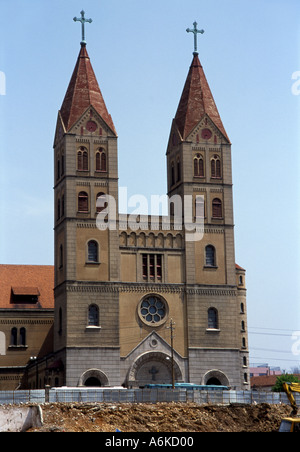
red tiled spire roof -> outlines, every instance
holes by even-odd
[[[175,117],[175,122],[183,139],[186,139],[193,129],[201,120],[206,113],[209,117],[228,141],[230,142],[222,122],[212,94],[197,53],[195,51],[194,56],[185,84]]]
[[[111,117],[107,109],[93,69],[85,45],[82,44],[76,64],[64,99],[60,111],[67,132],[85,111],[88,107],[93,106],[112,131],[116,134],[116,131]]]

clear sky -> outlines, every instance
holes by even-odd
[[[198,38],[199,55],[225,127],[232,143],[236,262],[247,270],[248,318],[251,363],[268,363],[288,370],[300,364],[299,255],[299,148],[300,66],[300,0],[9,0],[0,0],[0,207],[0,264],[53,264],[53,142],[57,116],[80,50],[81,26],[73,21],[83,8],[94,23],[86,25],[87,49],[108,109],[112,116],[119,136],[119,186],[128,188],[128,196],[138,193],[147,196],[166,193],[166,148],[170,129],[192,58],[193,37],[185,31],[196,20],[205,33]]]

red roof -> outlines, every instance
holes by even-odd
[[[60,111],[67,132],[90,106],[93,106],[115,135],[116,133],[115,128],[111,117],[108,112],[88,55],[85,45],[82,45],[80,51],[74,71],[72,76],[64,99]]]
[[[203,69],[198,57],[198,54],[194,54],[194,56],[186,81],[175,117],[175,122],[183,139],[186,139],[193,129],[201,120],[206,114],[229,142],[230,142],[222,122],[214,100]]]
[[[54,286],[54,266],[38,265],[0,265],[0,309],[29,308],[41,308],[54,309],[54,294],[53,290]],[[37,303],[26,303],[25,300],[30,295],[39,297]],[[24,302],[19,303],[14,299],[14,295],[21,297],[25,294]]]
[[[251,377],[251,387],[268,387],[273,386],[277,383],[276,382],[278,375],[262,375],[264,376],[259,376]]]

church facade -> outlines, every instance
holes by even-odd
[[[89,58],[85,42],[82,42],[75,68],[58,114],[54,145],[55,254],[54,311],[54,355],[57,365],[56,380],[57,385],[114,386],[138,387],[150,383],[190,382],[200,384],[221,384],[240,389],[250,389],[246,303],[245,270],[235,264],[231,155],[231,144],[220,117],[198,56],[195,50],[175,116],[170,125],[170,136],[166,152],[168,196],[170,200],[179,199],[179,208],[171,201],[169,216],[158,216],[152,223],[149,218],[136,218],[136,227],[131,227],[129,215],[118,215],[118,138],[115,126],[107,108]],[[189,212],[191,225],[200,225],[195,236],[186,227],[184,212]],[[111,207],[117,210],[112,221],[110,217]]]

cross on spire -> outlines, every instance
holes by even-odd
[[[81,18],[74,17],[73,19],[75,22],[77,21],[81,22],[82,26],[82,39],[81,43],[82,45],[86,45],[85,36],[85,22],[91,23],[92,21],[92,19],[85,19],[84,14],[85,16],[85,12],[82,10],[80,14],[81,14]]]
[[[194,27],[193,29],[188,28],[185,30],[189,33],[190,32],[194,34],[194,50],[193,54],[196,55],[198,55],[197,48],[197,34],[199,33],[203,34],[204,32],[204,30],[198,30],[197,27],[197,23],[196,21],[193,23]]]

